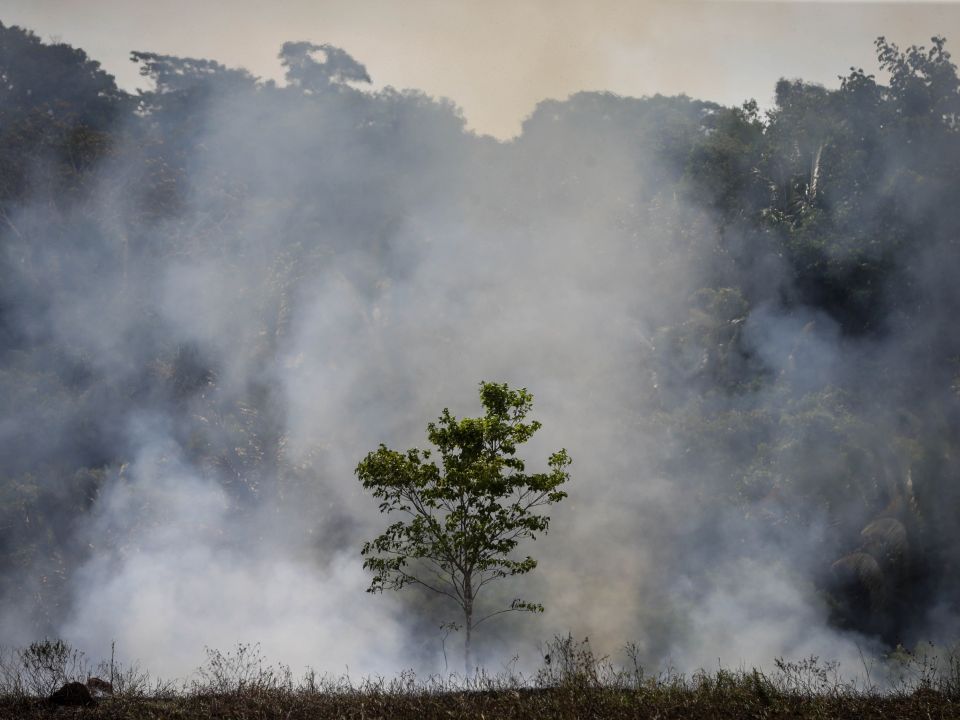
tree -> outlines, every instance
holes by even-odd
[[[337,47],[327,44],[318,45],[307,42],[285,42],[279,55],[281,62],[286,68],[286,76],[289,83],[311,92],[323,92],[333,89],[342,89],[347,81],[360,82],[370,84],[372,81],[364,65],[355,60],[349,53]],[[318,54],[322,55],[322,61],[318,59]]]
[[[84,51],[63,43],[45,43],[33,32],[17,26],[7,26],[0,22],[0,128],[31,115],[38,115],[105,131],[130,105],[130,97],[116,86],[114,77],[102,69],[99,63],[89,58]]]
[[[445,408],[436,422],[427,424],[427,438],[438,450],[440,467],[433,460],[433,450],[410,449],[404,453],[388,449],[383,444],[358,464],[355,472],[365,488],[382,501],[379,508],[384,514],[397,513],[407,517],[390,525],[379,537],[363,545],[364,567],[374,573],[368,593],[417,585],[449,598],[463,611],[465,670],[471,670],[471,638],[474,629],[486,620],[511,611],[543,612],[543,605],[516,599],[506,607],[491,608],[477,620],[476,602],[481,589],[498,579],[529,573],[538,563],[530,556],[515,560],[512,553],[522,540],[547,533],[551,518],[536,511],[567,497],[559,487],[568,480],[569,455],[563,449],[549,456],[547,472],[526,474],[524,461],[516,456],[517,446],[527,441],[542,425],[536,421],[524,422],[532,406],[532,396],[526,389],[512,390],[505,384],[480,382],[480,397],[485,413],[483,417],[458,420]]]
[[[0,23],[0,229],[19,232],[11,220],[12,204],[46,190],[51,197],[50,204],[63,208],[64,200],[77,196],[71,192],[82,188],[89,169],[109,152],[116,123],[132,107],[130,97],[116,86],[114,79],[83,51],[62,43],[45,44],[32,31]]]

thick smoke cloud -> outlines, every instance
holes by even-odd
[[[0,416],[0,460],[8,505],[0,641],[14,644],[57,633],[98,657],[114,638],[123,654],[166,676],[188,674],[202,659],[202,649],[259,641],[268,657],[302,668],[363,673],[441,669],[441,604],[412,592],[392,597],[367,596],[358,550],[384,523],[352,475],[357,461],[381,441],[397,448],[423,444],[423,426],[445,406],[460,416],[477,412],[476,385],[483,378],[530,388],[543,429],[527,450],[532,461],[564,445],[575,460],[569,500],[555,511],[552,533],[529,549],[542,561],[522,590],[548,606],[546,616],[509,618],[480,637],[480,659],[494,668],[517,652],[530,664],[540,643],[555,633],[588,636],[603,653],[635,640],[647,662],[683,668],[769,664],[776,657],[825,656],[857,669],[861,650],[880,647],[905,626],[846,624],[836,598],[869,604],[874,615],[903,617],[858,586],[837,591],[834,562],[858,549],[859,532],[887,502],[904,502],[910,468],[935,461],[917,449],[888,447],[907,422],[948,434],[951,421],[920,409],[950,379],[914,371],[912,363],[944,329],[943,316],[882,314],[883,332],[868,332],[805,285],[767,231],[732,218],[723,202],[748,208],[758,193],[774,207],[817,145],[789,144],[779,178],[751,178],[722,198],[696,184],[709,174],[690,160],[732,119],[758,138],[761,125],[748,112],[680,98],[633,99],[595,93],[539,104],[515,142],[499,143],[467,133],[455,106],[409,91],[361,92],[346,83],[370,81],[365,67],[337,47],[288,42],[281,51],[291,82],[282,88],[210,62],[136,54],[155,87],[110,121],[98,160],[64,180],[60,158],[34,154],[24,165],[20,192],[4,196],[1,387],[8,400]],[[907,273],[944,307],[955,297],[946,276],[933,283],[944,247],[933,242]],[[910,597],[917,619],[902,638],[939,637],[955,615],[948,600],[920,603]],[[946,548],[953,538],[929,518],[924,542]],[[827,148],[822,193],[847,169],[831,166]],[[917,388],[909,407],[882,390]],[[924,220],[938,204],[904,208]],[[934,598],[950,587],[929,581]],[[888,173],[906,162],[894,153]]]

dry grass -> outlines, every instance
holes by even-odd
[[[673,673],[648,677],[636,662],[619,668],[593,655],[587,644],[559,637],[548,648],[542,668],[530,679],[507,673],[495,677],[480,675],[473,679],[419,680],[408,672],[392,680],[370,679],[355,684],[347,679],[319,679],[311,674],[295,681],[287,668],[264,665],[256,646],[240,646],[232,654],[209,650],[207,662],[192,681],[178,686],[150,683],[147,674],[128,671],[118,674],[117,695],[102,698],[91,708],[58,708],[36,694],[8,685],[21,654],[8,653],[0,664],[6,686],[0,688],[0,718],[82,717],[109,720],[144,720],[148,718],[316,719],[331,718],[379,719],[540,718],[960,718],[960,698],[952,661],[943,662],[943,654],[901,655],[893,660],[898,670],[887,673],[885,689],[843,682],[832,665],[811,659],[796,663],[779,662],[773,674],[751,671],[699,673],[689,677]],[[58,647],[60,657],[77,659]]]
[[[635,690],[566,687],[558,688],[439,692],[428,688],[412,692],[292,692],[280,689],[241,692],[218,695],[187,695],[170,698],[120,697],[103,699],[93,708],[55,708],[40,698],[0,698],[0,718],[82,717],[109,720],[143,720],[147,718],[249,718],[285,720],[335,718],[355,718],[359,720],[387,718],[629,718],[960,718],[960,708],[952,698],[932,691],[914,693],[908,696],[848,695],[811,696],[767,694],[744,683],[718,690],[701,688],[654,688]]]

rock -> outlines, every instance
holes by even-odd
[[[91,706],[96,704],[96,702],[85,684],[78,682],[71,682],[64,685],[50,696],[49,700],[53,705],[78,707],[81,706]]]
[[[113,687],[111,683],[100,678],[96,677],[88,677],[86,685],[94,697],[100,697],[106,695],[113,695]]]

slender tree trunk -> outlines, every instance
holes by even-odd
[[[469,676],[471,672],[472,659],[471,654],[471,643],[472,621],[468,616],[465,631],[465,648],[464,652],[465,656],[465,672],[466,676]]]
[[[821,142],[817,148],[812,158],[811,164],[810,179],[808,186],[808,200],[812,201],[816,198],[818,190],[821,172],[821,162],[822,154],[824,149],[825,143]]]
[[[473,612],[472,603],[473,602],[471,577],[467,575],[464,580],[464,595],[465,633],[464,651],[465,677],[469,677],[472,669],[471,646],[472,624],[472,618]]]

